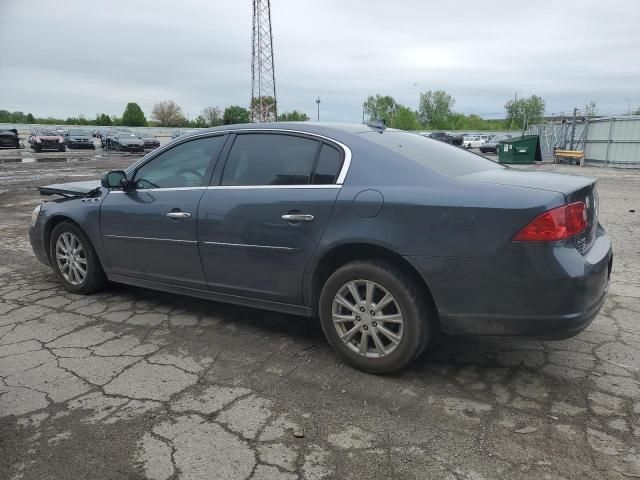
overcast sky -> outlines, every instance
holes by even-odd
[[[333,0],[271,0],[279,111],[299,109],[315,118],[315,97],[321,97],[321,120],[361,122],[363,100],[371,93],[392,94],[397,101],[417,109],[419,91],[442,88],[455,96],[455,110],[492,118],[504,116],[504,103],[517,92],[521,96],[539,94],[547,101],[547,114],[566,111],[594,99],[601,113],[626,113],[629,100],[633,109],[640,107],[640,4],[639,0],[521,1]],[[250,100],[251,0],[61,0],[0,0],[0,109],[28,111],[37,116],[93,116],[100,112],[121,115],[127,101],[138,101],[148,118],[155,102],[173,98],[192,119],[206,106],[248,105]]]

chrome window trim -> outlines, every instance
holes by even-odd
[[[341,188],[341,185],[333,184],[318,185],[306,184],[301,185],[233,185],[225,186],[221,185],[217,186],[211,186],[207,187],[207,190],[238,190],[261,189],[337,189]]]
[[[140,240],[144,241],[165,242],[183,244],[197,244],[198,242],[194,240],[167,239],[162,238],[142,237],[132,236],[110,235],[106,235],[105,238],[119,239],[128,240]]]
[[[285,251],[288,252],[295,252],[299,250],[298,248],[287,247],[277,246],[255,245],[251,244],[241,244],[221,242],[203,241],[202,244],[210,246],[232,247],[235,248],[243,248],[261,250]]]
[[[111,190],[110,193],[135,193],[151,192],[174,191],[190,191],[205,190],[209,187],[203,186],[199,186],[197,187],[190,187],[154,188],[140,189],[127,191],[119,190]]]
[[[192,187],[159,188],[142,189],[129,191],[116,190],[112,190],[108,193],[114,194],[154,192],[173,191],[186,191],[209,190],[242,190],[265,189],[337,189],[341,188],[341,185],[333,184],[315,185],[307,184],[305,185],[259,185],[237,186],[224,186]]]
[[[172,141],[165,145],[154,150],[149,158],[144,157],[125,170],[127,174],[135,170],[140,166],[151,161],[165,151],[178,145],[197,138],[220,135],[224,135],[236,133],[291,133],[318,138],[334,144],[340,147],[344,153],[344,158],[342,167],[334,184],[329,184],[339,186],[343,185],[350,167],[352,159],[352,151],[347,145],[332,138],[322,135],[310,132],[288,129],[267,129],[245,128],[238,129],[211,131],[190,135],[180,141]]]

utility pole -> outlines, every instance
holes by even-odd
[[[516,90],[514,98],[514,108],[515,108],[517,101],[518,94]],[[511,120],[511,121],[509,129],[512,130],[513,128],[513,114]]]
[[[576,123],[577,108],[574,108],[573,113],[572,121],[572,125],[570,141],[570,150],[573,150],[574,146],[575,135]]]
[[[273,49],[273,38],[271,24],[270,0],[253,0],[252,56],[252,81],[251,118],[252,122],[270,122],[277,121],[277,106],[275,73]]]
[[[319,96],[315,101],[317,105],[317,122],[321,121],[320,120],[320,106],[321,100]]]

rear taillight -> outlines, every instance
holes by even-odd
[[[587,227],[587,214],[585,202],[576,202],[550,210],[538,216],[532,221],[512,239],[516,241],[554,241],[567,239],[575,236],[583,232]]]

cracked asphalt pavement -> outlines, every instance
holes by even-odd
[[[598,176],[602,222],[613,238],[615,258],[610,294],[601,313],[588,329],[573,339],[555,342],[437,337],[425,355],[399,376],[373,376],[341,365],[324,339],[318,321],[116,285],[88,298],[64,292],[51,270],[37,263],[31,252],[26,232],[32,208],[40,201],[35,185],[97,177],[103,171],[128,165],[132,158],[113,157],[58,163],[0,163],[0,479],[359,479],[363,478],[456,479],[620,479],[640,477],[640,217],[640,171],[579,168],[544,164],[535,168]]]

